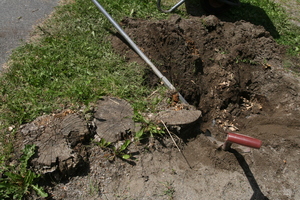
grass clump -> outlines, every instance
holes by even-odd
[[[1,160],[1,166],[0,171],[3,175],[0,179],[0,195],[1,199],[22,199],[28,195],[34,190],[40,197],[46,197],[49,195],[44,192],[42,188],[35,184],[39,176],[34,172],[28,169],[28,162],[31,157],[35,154],[35,145],[26,145],[23,150],[23,154],[20,159],[20,163],[15,166],[11,165],[9,166],[3,165],[4,160]]]
[[[96,144],[100,147],[107,150],[111,153],[108,157],[108,160],[113,161],[117,158],[117,157],[122,159],[127,160],[131,158],[131,154],[129,153],[128,153],[127,149],[131,143],[132,142],[128,139],[124,141],[120,144],[118,143],[114,144],[110,142],[109,142],[102,138],[99,142],[95,142],[95,144]]]

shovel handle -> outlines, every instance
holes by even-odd
[[[250,137],[245,135],[234,133],[228,133],[227,136],[225,143],[223,145],[223,150],[228,150],[230,147],[232,143],[234,143],[245,146],[258,149],[261,147],[262,143],[262,141],[258,139]]]

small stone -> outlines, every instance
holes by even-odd
[[[15,126],[12,126],[8,127],[8,129],[10,132],[14,130]]]

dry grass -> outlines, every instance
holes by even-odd
[[[60,0],[59,3],[59,5],[65,5],[75,3],[75,0]]]
[[[300,0],[296,0],[292,1],[288,0],[274,0],[274,2],[280,4],[287,12],[290,18],[293,23],[300,27]]]

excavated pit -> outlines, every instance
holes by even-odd
[[[122,23],[127,33],[153,62],[156,66],[174,85],[189,103],[195,106],[202,111],[204,126],[208,123],[216,122],[224,128],[242,126],[244,119],[273,113],[282,99],[277,97],[284,94],[292,99],[294,95],[293,89],[289,87],[287,83],[281,81],[286,75],[282,75],[282,60],[284,53],[284,48],[278,45],[269,33],[263,27],[240,21],[233,23],[223,22],[214,16],[198,18],[183,19],[174,14],[170,19],[155,22],[132,19],[124,19]],[[128,60],[142,62],[134,52],[123,42],[117,37],[113,37],[113,45],[118,53],[126,55]],[[151,86],[161,83],[151,70],[146,73],[145,82]]]

